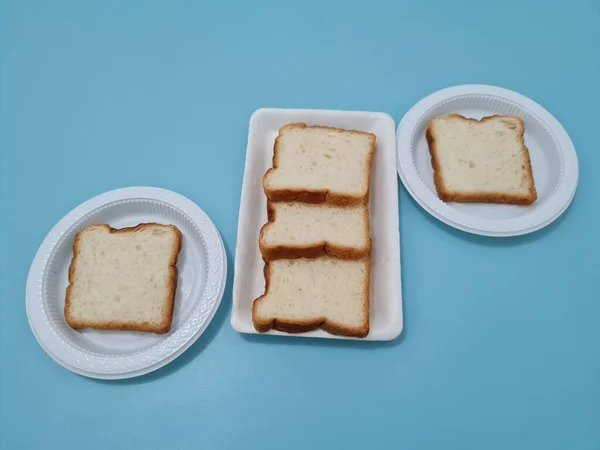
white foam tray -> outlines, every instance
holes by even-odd
[[[251,312],[253,301],[264,293],[265,284],[263,272],[264,264],[258,246],[258,239],[261,226],[267,221],[266,200],[262,187],[263,174],[272,166],[273,147],[279,128],[288,123],[301,122],[310,125],[320,125],[371,132],[378,136],[372,167],[370,209],[372,245],[370,332],[364,340],[386,341],[394,339],[400,335],[403,327],[397,182],[396,164],[395,123],[389,115],[382,113],[323,110],[271,109],[259,109],[251,116],[239,215],[233,292],[232,327],[242,333],[257,333],[253,326]],[[319,329],[311,332],[289,335],[297,337],[310,337],[344,339],[353,339],[331,335]],[[267,335],[283,335],[278,331],[269,331]]]

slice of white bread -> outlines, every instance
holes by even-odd
[[[67,289],[64,312],[67,323],[74,329],[89,328],[111,330],[126,330],[165,333],[170,330],[172,320],[178,273],[176,265],[182,242],[182,234],[176,226],[147,223],[130,228],[114,229],[105,224],[89,226],[77,234],[74,241],[73,256],[69,271],[69,285]]]
[[[320,205],[292,202],[268,202],[268,213],[269,221],[262,228],[260,233],[259,244],[262,255],[265,260],[272,260],[286,258],[311,258],[327,255],[343,259],[360,259],[369,254],[371,245],[368,207],[365,203],[355,206],[341,207],[324,204]]]
[[[484,118],[480,121],[455,114],[437,116],[430,123],[426,132],[434,174],[434,181],[439,198],[446,202],[469,202],[529,205],[537,199],[529,153],[524,143],[524,123],[519,117],[497,115]]]
[[[329,203],[339,205],[357,204],[368,200],[372,157],[375,149],[376,136],[370,133],[319,126],[308,126],[304,124],[288,124],[280,129],[274,144],[273,167],[267,171],[263,179],[263,185],[266,196],[272,201],[295,201],[311,203]]]
[[[369,332],[370,259],[368,257],[361,260],[344,260],[327,257],[312,259],[284,259],[268,262],[265,266],[265,275],[266,285],[265,294],[254,301],[252,312],[253,322],[257,331],[264,332],[274,329],[290,333],[299,333],[321,328],[332,334],[356,337],[365,337]]]

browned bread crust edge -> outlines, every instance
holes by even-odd
[[[344,129],[324,126],[309,126],[304,123],[291,123],[280,128],[277,138],[275,140],[272,167],[268,169],[263,177],[263,188],[268,200],[275,202],[298,202],[318,204],[325,203],[340,206],[349,206],[368,202],[371,176],[371,166],[376,144],[376,136],[371,133],[361,131]],[[266,186],[266,182],[270,173],[278,168],[278,154],[279,140],[285,131],[294,128],[312,128],[329,130],[369,136],[371,141],[371,149],[367,163],[367,170],[366,191],[363,195],[359,196],[346,195],[334,192],[331,192],[327,189],[315,189],[311,190],[305,189],[298,190],[294,189],[270,189]]]
[[[365,232],[367,245],[363,248],[354,248],[334,245],[327,241],[322,241],[309,245],[304,246],[300,245],[285,245],[269,247],[264,242],[263,238],[268,227],[272,226],[276,219],[276,213],[271,201],[267,201],[268,222],[263,225],[260,231],[259,240],[259,247],[264,260],[269,261],[281,259],[315,258],[323,256],[329,256],[341,259],[350,260],[356,260],[361,259],[369,254],[371,249],[369,214],[368,206],[364,206],[364,218],[366,226]]]
[[[426,132],[426,138],[428,143],[434,175],[434,182],[438,196],[443,202],[478,203],[488,203],[522,205],[530,205],[537,200],[537,193],[535,188],[529,151],[524,142],[524,124],[521,118],[516,116],[512,116],[494,115],[485,117],[480,120],[465,117],[458,114],[447,114],[446,117],[454,117],[458,119],[481,123],[497,118],[510,117],[521,122],[521,129],[520,138],[522,150],[525,160],[525,170],[529,185],[529,191],[527,195],[509,194],[499,192],[497,193],[473,193],[455,192],[451,191],[446,188],[441,172],[434,134],[431,129],[433,121],[428,126]]]
[[[345,326],[334,322],[324,317],[315,318],[311,320],[291,322],[274,318],[263,321],[256,317],[256,310],[259,304],[269,292],[270,286],[270,264],[267,260],[264,267],[265,287],[265,293],[253,302],[252,313],[253,324],[256,330],[260,333],[265,333],[272,329],[291,334],[309,332],[319,328],[331,334],[335,335],[360,338],[364,338],[369,334],[370,328],[370,293],[371,267],[370,254],[367,258],[367,270],[363,304],[364,310],[365,323],[360,327],[354,328]]]
[[[65,319],[68,325],[74,329],[89,328],[103,330],[118,330],[152,332],[159,334],[167,333],[171,328],[177,284],[178,272],[176,264],[182,245],[182,233],[176,226],[153,223],[141,223],[134,227],[128,227],[117,229],[111,227],[107,224],[95,224],[87,227],[76,234],[73,246],[73,257],[69,267],[68,278],[69,284],[66,290],[64,313]],[[71,316],[71,294],[77,262],[79,254],[79,243],[82,233],[94,227],[106,228],[111,233],[125,233],[136,232],[148,228],[158,227],[163,227],[170,228],[176,233],[176,241],[173,247],[169,265],[170,276],[169,291],[167,302],[167,310],[162,322],[159,324],[153,324],[146,322],[130,322],[128,323],[115,321],[97,322],[93,322],[79,321]]]

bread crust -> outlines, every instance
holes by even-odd
[[[267,201],[267,206],[268,222],[261,227],[259,238],[259,247],[264,260],[271,261],[281,259],[315,258],[323,256],[331,256],[339,259],[352,260],[356,260],[361,259],[369,254],[371,250],[370,223],[369,222],[369,211],[366,205],[364,209],[364,218],[366,225],[365,235],[367,244],[364,248],[357,248],[341,246],[337,246],[325,240],[317,242],[312,245],[283,245],[270,247],[264,243],[264,236],[268,228],[272,226],[276,220],[276,212],[272,205],[272,202]]]
[[[521,125],[519,136],[523,155],[525,162],[524,170],[529,186],[529,192],[525,195],[501,193],[503,192],[493,193],[461,192],[450,191],[445,185],[442,174],[437,149],[437,145],[434,134],[432,130],[433,120],[428,126],[426,132],[426,138],[428,143],[434,175],[434,182],[438,196],[443,202],[478,203],[488,203],[522,205],[530,205],[537,200],[537,193],[535,188],[529,151],[524,142],[524,124],[521,118],[516,116],[512,116],[494,115],[485,117],[480,120],[465,117],[458,114],[448,114],[444,117],[451,117],[462,120],[480,123],[500,118],[510,118],[519,121]]]
[[[364,300],[363,304],[365,321],[362,326],[354,328],[345,326],[334,322],[324,317],[319,317],[309,320],[292,322],[274,318],[262,320],[257,316],[257,310],[258,306],[269,293],[270,287],[271,267],[269,262],[265,261],[264,269],[265,285],[265,293],[253,302],[252,313],[253,324],[256,330],[260,333],[264,333],[270,331],[271,329],[292,334],[302,333],[320,329],[334,335],[362,338],[366,337],[369,333],[370,329],[370,294],[371,266],[370,255],[364,259],[367,259],[367,271],[365,287],[363,295]]]
[[[280,128],[279,132],[274,144],[274,150],[271,168],[267,170],[263,178],[263,188],[268,200],[275,202],[299,202],[315,204],[320,204],[324,203],[339,206],[349,206],[367,203],[369,198],[372,159],[374,154],[376,142],[376,136],[371,133],[354,130],[348,130],[339,128],[315,125],[316,126],[309,126],[304,123],[291,123]],[[269,174],[278,168],[278,163],[279,141],[285,132],[294,128],[299,129],[312,128],[369,136],[371,143],[371,150],[367,162],[367,178],[366,183],[367,189],[364,195],[360,196],[348,195],[336,192],[332,192],[327,189],[314,189],[310,190],[304,189],[269,189],[267,185]]]
[[[95,224],[87,227],[76,234],[73,246],[73,256],[69,267],[68,278],[69,284],[66,290],[64,312],[65,319],[68,325],[74,329],[89,328],[103,330],[120,330],[150,332],[161,334],[167,333],[171,329],[178,276],[177,261],[182,245],[182,233],[176,226],[153,223],[141,223],[136,226],[117,229],[113,228],[107,224]],[[139,231],[148,228],[156,228],[154,227],[169,228],[175,232],[176,237],[176,241],[173,246],[169,266],[170,275],[169,290],[167,298],[167,310],[162,321],[159,325],[146,322],[120,322],[116,321],[94,322],[77,320],[71,316],[71,299],[72,287],[75,281],[74,276],[77,264],[77,259],[79,255],[79,242],[83,233],[93,228],[104,228],[111,233],[130,233]]]

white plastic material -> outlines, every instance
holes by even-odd
[[[417,103],[402,119],[397,129],[397,158],[398,172],[406,189],[425,210],[443,222],[455,228],[475,234],[502,237],[526,234],[543,228],[559,217],[567,208],[574,196],[578,181],[578,161],[573,144],[563,127],[548,111],[527,97],[502,88],[478,85],[465,85],[444,89],[434,93]],[[469,118],[480,119],[494,114],[519,116],[525,123],[525,144],[529,150],[538,200],[529,206],[486,204],[445,203],[438,199],[433,180],[433,172],[425,132],[429,123],[436,115],[457,113]]]
[[[94,378],[109,379],[128,378],[145,374],[164,366],[188,349],[208,326],[222,299],[226,278],[226,258],[223,244],[217,229],[205,213],[195,204],[179,194],[158,188],[133,187],[111,191],[93,198],[74,209],[51,230],[35,256],[28,277],[26,295],[27,314],[32,331],[42,347],[56,362],[78,374]],[[66,323],[63,310],[74,237],[77,232],[93,223],[106,223],[115,228],[134,226],[145,221],[176,225],[183,234],[182,248],[178,260],[178,281],[171,332],[163,335],[126,331],[74,330]]]
[[[400,268],[400,251],[395,143],[395,123],[389,115],[383,113],[315,110],[260,109],[255,112],[250,121],[248,142],[239,216],[233,292],[232,328],[243,333],[257,333],[253,326],[251,311],[254,300],[264,293],[265,284],[263,271],[264,265],[258,245],[259,231],[267,220],[266,199],[262,186],[263,175],[272,165],[273,147],[279,128],[286,124],[299,122],[311,125],[320,125],[371,132],[378,136],[372,167],[370,209],[372,248],[370,332],[366,340],[393,340],[401,333],[403,325]],[[345,338],[331,335],[321,330],[291,335],[296,337]],[[276,331],[271,331],[265,334],[286,334]]]

